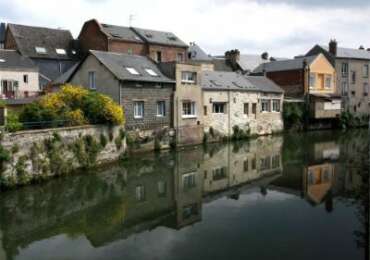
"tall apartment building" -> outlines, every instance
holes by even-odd
[[[370,49],[365,50],[362,46],[358,49],[346,48],[338,47],[336,40],[331,40],[328,46],[315,45],[306,55],[309,56],[321,53],[325,55],[331,62],[335,66],[337,78],[337,93],[341,95],[345,111],[348,111],[352,113],[356,116],[365,116],[370,114],[369,90],[370,80],[369,70],[370,62]]]

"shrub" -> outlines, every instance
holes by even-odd
[[[5,127],[7,131],[11,132],[15,132],[21,130],[23,125],[22,124],[19,120],[19,116],[14,112],[13,111],[9,111],[8,116],[7,114],[6,125]]]
[[[287,128],[302,129],[304,124],[304,121],[305,107],[304,103],[284,103],[283,115],[284,123],[285,124]]]
[[[124,116],[123,109],[109,97],[99,93],[80,87],[69,85],[64,85],[59,92],[46,95],[39,100],[28,105],[26,105],[20,114],[20,120],[23,122],[28,122],[32,123],[37,122],[48,122],[63,121],[70,125],[82,125],[87,123],[94,124],[100,124],[119,125],[124,123]]]
[[[238,125],[234,125],[233,127],[233,131],[232,140],[240,140],[245,139],[249,137],[249,133],[248,132],[241,129],[240,128]]]
[[[108,141],[105,135],[102,133],[100,136],[100,145],[104,148],[105,148],[108,142]]]

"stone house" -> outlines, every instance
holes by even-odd
[[[320,53],[326,56],[331,62],[335,68],[336,72],[336,79],[337,85],[336,94],[342,96],[343,105],[345,110],[350,112],[357,116],[368,116],[370,111],[369,92],[370,79],[369,75],[370,57],[370,53],[369,49],[366,50],[362,47],[359,49],[338,47],[337,41],[331,40],[328,46],[316,45],[305,55],[316,55]]]
[[[78,62],[79,58],[78,51],[78,47],[72,36],[71,32],[67,30],[55,29],[30,26],[14,24],[8,24],[6,30],[4,48],[18,50],[21,55],[29,58],[39,67],[39,80],[40,90],[67,71]]]
[[[327,58],[322,54],[303,57],[297,57],[293,59],[277,61],[262,64],[252,72],[256,75],[265,75],[279,86],[284,89],[285,93],[286,103],[295,98],[305,103],[309,99],[310,119],[321,120],[335,119],[340,116],[341,110],[341,98],[337,93],[336,74],[335,69]]]
[[[0,50],[0,99],[17,99],[26,98],[34,96],[38,96],[39,92],[39,72],[38,68],[29,58],[21,56],[16,50]]]
[[[284,95],[283,90],[272,81],[265,77],[261,76],[246,76],[233,72],[229,72],[207,71],[202,73],[201,85],[203,90],[204,118],[205,132],[209,132],[211,128],[222,135],[228,136],[232,136],[234,126],[238,126],[242,130],[249,132],[251,134],[264,135],[282,131],[283,130],[282,105]]]
[[[161,63],[160,67],[163,73],[172,79],[176,80],[176,86],[174,94],[174,110],[173,114],[174,118],[174,128],[176,129],[177,137],[177,144],[197,144],[203,141],[204,128],[203,113],[202,109],[203,105],[202,89],[200,84],[202,71],[213,70],[213,64],[201,64],[190,62],[184,63],[170,62],[168,63]]]
[[[172,126],[172,103],[175,81],[164,76],[153,61],[146,57],[142,56],[100,51],[90,51],[90,54],[84,59],[70,76],[67,81],[73,84],[80,85],[107,95],[113,98],[113,100],[124,107],[126,120],[126,128],[129,130],[139,129],[148,130],[164,127],[168,127]]]
[[[118,52],[122,53],[146,56],[157,62],[162,62],[177,61],[182,62],[186,60],[188,45],[171,32],[158,31],[133,27],[126,27],[100,23],[95,19],[86,21],[82,28],[78,38],[82,51],[86,53],[89,50],[96,50],[112,52]]]

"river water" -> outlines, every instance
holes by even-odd
[[[190,148],[174,153],[148,154],[136,156],[123,163],[109,166],[94,172],[59,178],[40,185],[36,185],[0,194],[0,259],[54,260],[79,259],[200,259],[205,260],[212,259],[349,259],[368,259],[369,235],[369,134],[367,130],[356,130],[349,133],[327,131],[259,138],[251,141],[231,144],[215,144]]]

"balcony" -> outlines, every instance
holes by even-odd
[[[37,97],[41,95],[43,93],[40,91],[3,91],[1,92],[0,93],[0,99],[22,99],[26,98]]]

